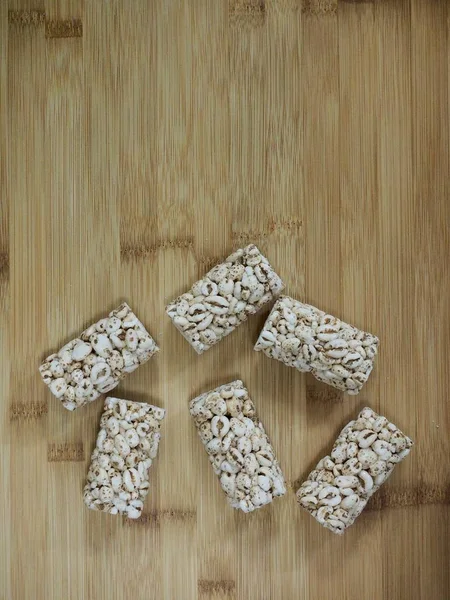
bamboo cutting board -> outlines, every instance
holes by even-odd
[[[450,331],[448,259],[450,204],[449,162],[450,4],[445,0],[382,0],[359,2],[323,0],[243,0],[5,0],[0,3],[0,144],[1,166],[0,250],[1,528],[0,595],[3,600],[198,599],[309,600],[449,600],[450,423],[448,343]],[[375,371],[359,397],[347,397],[252,350],[267,309],[199,358],[164,316],[164,304],[186,289],[215,262],[248,242],[256,242],[285,280],[288,293],[380,336],[381,344]],[[160,345],[161,353],[121,383],[114,395],[156,403],[167,409],[159,455],[151,471],[151,489],[142,519],[134,523],[85,509],[81,493],[97,431],[102,401],[68,414],[39,379],[39,361],[126,298]],[[412,452],[343,538],[330,534],[298,507],[292,491],[333,443],[337,432],[366,404],[385,415],[416,441]],[[196,394],[238,377],[246,383],[275,448],[291,490],[285,497],[248,516],[229,509],[189,417],[186,403]]]

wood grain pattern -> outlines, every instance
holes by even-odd
[[[126,599],[327,600],[448,600],[450,545],[449,401],[448,343],[450,332],[448,255],[450,251],[450,6],[446,0],[152,0],[36,0],[10,0],[0,3],[0,349],[1,502],[0,600]],[[234,248],[255,241],[287,282],[287,292],[379,335],[381,343],[377,368],[360,396],[352,399],[251,350],[268,308],[202,356],[197,356],[165,317],[163,306]],[[41,358],[126,298],[162,347],[158,356],[121,383],[116,395],[163,405],[167,410],[159,456],[151,471],[151,488],[142,517],[134,523],[86,510],[81,493],[102,407],[100,401],[69,415],[40,382],[37,367]],[[331,535],[296,505],[293,490],[332,443],[340,428],[366,404],[393,420],[417,443],[410,455],[343,538]],[[291,489],[286,497],[249,516],[228,509],[187,411],[188,399],[236,376],[244,380],[270,436]]]

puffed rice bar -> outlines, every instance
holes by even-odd
[[[309,512],[322,525],[334,533],[343,534],[346,528],[350,526],[360,514],[370,498],[390,476],[396,464],[402,461],[409,453],[413,442],[392,423],[366,406],[359,414],[356,420],[351,421],[341,432],[333,447],[330,455],[323,458],[309,475],[307,480],[301,485],[296,494],[298,503]]]
[[[147,404],[109,397],[105,401],[104,410],[100,422],[100,429],[95,448],[91,457],[91,462],[83,494],[85,504],[91,509],[112,514],[126,515],[130,518],[137,518],[141,515],[144,500],[149,491],[149,469],[157,454],[160,437],[159,433],[161,422],[165,415],[165,409]]]
[[[110,391],[117,386],[120,380],[151,358],[159,349],[154,340],[127,304],[123,303],[106,318],[100,320],[82,332],[80,336],[67,344],[57,353],[47,357],[39,368],[43,380],[52,392],[62,403],[65,408],[72,411],[96,399],[102,394]]]
[[[358,394],[372,371],[379,342],[377,337],[356,328],[312,306],[300,302],[288,296],[280,296],[269,315],[260,334],[254,349],[297,369],[302,372],[310,372],[319,380],[351,395]]]
[[[166,307],[166,311],[176,327],[197,352],[201,354],[229,334],[241,323],[277,296],[284,287],[283,282],[256,246],[252,244],[238,250],[212,269],[200,280],[196,282],[188,292],[180,296]]]
[[[221,485],[232,507],[247,513],[270,503],[274,497],[285,495],[286,490],[284,478],[262,423],[256,415],[255,408],[242,381],[237,380],[196,397],[190,403],[190,411],[215,473],[219,476]]]

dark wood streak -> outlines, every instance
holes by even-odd
[[[306,390],[306,397],[307,401],[310,401],[324,403],[342,403],[344,400],[344,393],[332,388],[326,389],[320,389],[311,385],[307,385]]]
[[[234,581],[230,580],[209,580],[200,579],[198,582],[198,589],[199,593],[234,593],[236,586]]]
[[[195,520],[197,515],[196,511],[169,509],[165,509],[163,510],[154,510],[146,512],[137,519],[127,519],[125,522],[126,526],[144,526],[152,524],[159,524],[161,520],[176,521],[188,521]]]
[[[8,10],[8,21],[9,25],[21,28],[30,27],[36,27],[45,26],[45,38],[73,38],[82,37],[83,29],[81,19],[67,19],[63,20],[53,19],[47,19],[45,11],[35,10]]]
[[[428,487],[424,484],[415,488],[402,488],[390,487],[382,488],[376,492],[367,505],[365,510],[372,511],[381,510],[387,508],[399,508],[411,506],[442,504],[446,505],[450,504],[450,485],[441,487],[435,486]]]
[[[158,252],[171,249],[183,249],[187,248],[189,249],[193,247],[193,238],[185,238],[187,239],[164,240],[155,244],[149,245],[151,244],[122,244],[120,251],[121,258],[123,262],[130,262],[134,260],[140,260],[145,259],[154,255]]]
[[[54,443],[48,445],[48,449],[47,456],[48,462],[83,462],[85,458],[83,443],[64,443],[58,444]]]
[[[336,14],[338,6],[338,0],[303,0],[302,13],[308,16],[327,16]]]
[[[252,230],[232,232],[231,236],[234,241],[243,242],[252,242],[256,240],[264,239],[275,233],[287,232],[289,233],[301,229],[303,224],[301,220],[297,219],[288,219],[280,221],[276,221],[275,219],[270,219],[266,227],[262,230]]]
[[[6,253],[0,253],[0,279],[7,279],[9,276],[9,255]]]
[[[8,24],[23,27],[28,26],[37,27],[45,24],[45,12],[37,10],[8,10]]]
[[[221,257],[217,256],[200,256],[197,261],[198,265],[201,270],[200,276],[203,276],[207,272],[217,265],[223,262],[226,257],[222,256]]]
[[[266,8],[264,0],[229,0],[229,19],[231,25],[244,29],[258,27],[264,25],[266,13]]]
[[[45,25],[45,38],[71,38],[82,37],[83,30],[82,25],[82,21],[79,19],[69,19],[65,20],[46,20]]]
[[[10,421],[22,421],[36,419],[46,415],[48,411],[48,406],[46,402],[16,402],[11,404],[10,411]]]

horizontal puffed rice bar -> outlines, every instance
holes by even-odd
[[[190,411],[215,472],[219,476],[221,485],[231,506],[246,513],[250,512],[271,502],[273,497],[282,496],[286,491],[284,478],[271,445],[261,422],[256,415],[255,408],[242,381],[237,380],[196,397],[190,403]]]
[[[311,372],[317,379],[349,394],[354,395],[358,394],[372,371],[379,342],[377,337],[356,328],[314,307],[300,302],[287,296],[280,296],[268,317],[254,348],[257,352],[261,350],[267,355],[303,372]]]
[[[255,245],[250,245],[242,249],[239,249],[211,270],[200,280],[196,282],[188,292],[180,296],[166,307],[166,311],[176,327],[199,354],[203,353],[230,333],[241,323],[273,299],[284,288],[284,284],[268,262]]]
[[[46,358],[39,368],[43,381],[47,384],[51,391],[62,403],[65,408],[72,411],[98,398],[101,394],[106,393],[116,387],[123,378],[151,358],[159,349],[154,340],[127,304],[123,303],[106,318],[100,320],[81,333],[80,337],[68,343],[57,353]]]
[[[363,510],[371,496],[375,493],[391,474],[396,464],[402,461],[409,453],[413,442],[392,423],[367,407],[361,411],[356,420],[352,421],[342,430],[331,451],[331,455],[323,458],[309,475],[307,480],[301,485],[296,494],[299,504],[314,516],[318,522],[335,533],[343,534],[345,529],[351,525]]]
[[[160,438],[160,425],[166,410],[147,404],[109,397],[105,401],[104,410],[100,422],[100,429],[95,448],[91,457],[91,462],[83,494],[85,504],[91,509],[112,514],[126,515],[130,518],[138,518],[141,514],[144,500],[149,491],[149,471],[152,461],[156,457]]]

